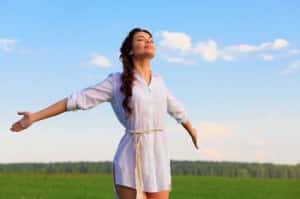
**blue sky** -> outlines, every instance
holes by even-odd
[[[152,32],[157,50],[151,65],[153,70],[163,76],[173,94],[184,104],[193,124],[199,131],[199,151],[195,150],[187,133],[172,117],[166,116],[168,140],[171,159],[182,160],[200,160],[262,162],[293,164],[300,162],[300,143],[300,104],[300,40],[299,1],[253,1],[249,2],[231,1],[222,2],[216,1],[203,2],[199,1],[185,1],[185,3],[161,1],[132,1],[115,3],[100,1],[9,1],[3,0],[0,7],[0,30],[1,102],[0,109],[3,114],[0,118],[0,162],[39,162],[88,160],[92,161],[111,160],[124,131],[108,103],[101,104],[90,110],[66,113],[34,124],[28,129],[17,134],[9,132],[10,125],[20,118],[15,112],[20,111],[28,111],[35,112],[52,104],[73,92],[102,80],[108,73],[123,70],[118,59],[121,42],[130,30],[135,27],[147,28]]]

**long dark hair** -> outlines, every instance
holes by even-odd
[[[140,28],[133,28],[128,34],[122,43],[120,50],[120,54],[119,58],[122,63],[123,67],[123,71],[121,77],[122,85],[121,83],[120,91],[125,95],[122,105],[125,111],[126,115],[126,117],[129,117],[132,112],[132,108],[129,105],[132,95],[132,89],[134,78],[134,65],[133,61],[132,56],[130,53],[131,49],[132,51],[133,38],[135,33],[140,32],[145,32],[149,34],[151,38],[153,36],[152,35],[148,30]]]

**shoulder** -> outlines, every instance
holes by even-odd
[[[156,72],[152,72],[153,77],[158,81],[162,83],[164,83],[164,79],[162,75]]]
[[[111,72],[106,76],[105,80],[109,82],[113,85],[116,86],[120,84],[121,80],[121,74],[123,73],[119,72]]]
[[[106,77],[106,79],[109,79],[115,81],[121,76],[121,72],[110,72]]]
[[[152,71],[152,76],[157,79],[159,80],[163,80],[163,79],[162,75],[154,71]]]
[[[106,76],[111,77],[116,77],[121,75],[121,72],[111,72]]]
[[[160,74],[156,72],[152,72],[153,77],[155,80],[160,86],[161,87],[163,88],[166,87],[166,84],[163,76]]]

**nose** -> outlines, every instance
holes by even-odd
[[[147,40],[146,42],[146,46],[149,46],[147,47],[152,46],[154,47],[154,43],[150,40]]]

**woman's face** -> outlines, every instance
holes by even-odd
[[[133,40],[132,49],[130,53],[133,57],[140,58],[146,58],[150,59],[154,57],[155,52],[155,48],[154,43],[152,38],[148,33],[144,32],[138,32],[134,34]]]

